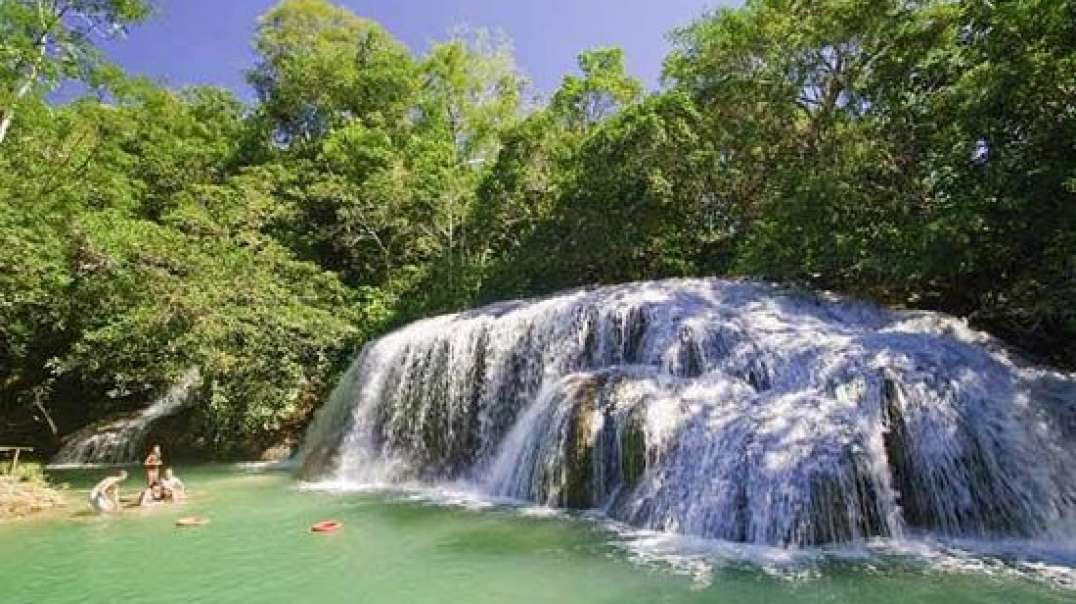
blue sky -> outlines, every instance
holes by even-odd
[[[675,27],[686,24],[711,7],[740,3],[732,0],[441,0],[340,0],[336,2],[380,23],[414,50],[422,53],[432,40],[441,39],[455,26],[485,27],[502,31],[513,40],[517,62],[540,92],[548,93],[555,89],[564,73],[574,70],[576,53],[595,46],[618,45],[626,50],[629,70],[652,87],[657,86],[662,60],[669,48],[665,35]],[[250,93],[243,80],[243,71],[253,64],[250,43],[257,16],[275,4],[275,0],[157,0],[158,14],[150,21],[131,30],[129,37],[103,44],[108,57],[132,73],[148,76],[173,86],[208,84],[230,87],[249,99]]]

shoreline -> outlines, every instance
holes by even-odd
[[[87,489],[78,489],[65,486],[56,487],[49,485],[31,485],[32,495],[21,491],[16,499],[8,495],[8,481],[0,477],[0,528],[25,522],[35,522],[59,520],[74,520],[97,517],[118,517],[125,514],[158,512],[185,506],[190,500],[150,506],[139,506],[137,492],[120,495],[120,511],[102,514],[95,513],[86,501]]]
[[[51,512],[71,509],[71,494],[69,488],[57,487],[41,481],[33,480],[20,480],[14,477],[2,476],[0,480],[0,524],[12,523],[29,518],[49,516]]]

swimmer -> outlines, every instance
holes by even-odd
[[[125,480],[128,476],[126,471],[121,470],[118,474],[106,477],[96,484],[90,492],[89,497],[89,503],[97,513],[110,513],[120,510],[118,485]]]
[[[164,498],[164,491],[160,482],[155,482],[141,492],[138,506],[148,506],[157,504],[162,502]]]
[[[182,501],[186,498],[185,487],[184,483],[176,476],[171,468],[164,469],[164,476],[161,482],[164,492],[165,497],[174,502]]]

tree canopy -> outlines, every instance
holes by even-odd
[[[205,381],[188,421],[205,453],[248,454],[294,434],[364,342],[408,320],[496,299],[542,294],[572,286],[674,276],[718,275],[769,279],[961,315],[1043,361],[1076,366],[1076,13],[1064,0],[966,1],[752,0],[741,8],[715,10],[674,32],[661,90],[649,92],[627,72],[620,48],[586,49],[558,89],[536,102],[505,38],[483,30],[455,32],[418,54],[384,28],[325,0],[285,0],[259,19],[253,44],[257,57],[247,74],[257,102],[243,103],[230,91],[207,87],[173,90],[126,75],[103,62],[93,43],[149,16],[149,3],[133,0],[11,0],[0,5],[0,426],[46,443],[95,419],[143,405],[191,366],[200,367]],[[61,105],[46,101],[51,86],[72,76],[88,83],[96,94]]]

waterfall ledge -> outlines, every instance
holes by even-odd
[[[900,311],[828,295],[804,293],[756,282],[699,279],[646,282],[573,291],[539,300],[508,302],[417,322],[367,345],[309,429],[303,448],[305,476],[363,483],[469,481],[488,494],[565,507],[600,508],[612,517],[645,528],[756,544],[795,546],[899,536],[909,530],[973,537],[1037,537],[1071,526],[1076,508],[1076,377],[1025,364],[985,334],[970,329],[961,320],[935,313]]]

